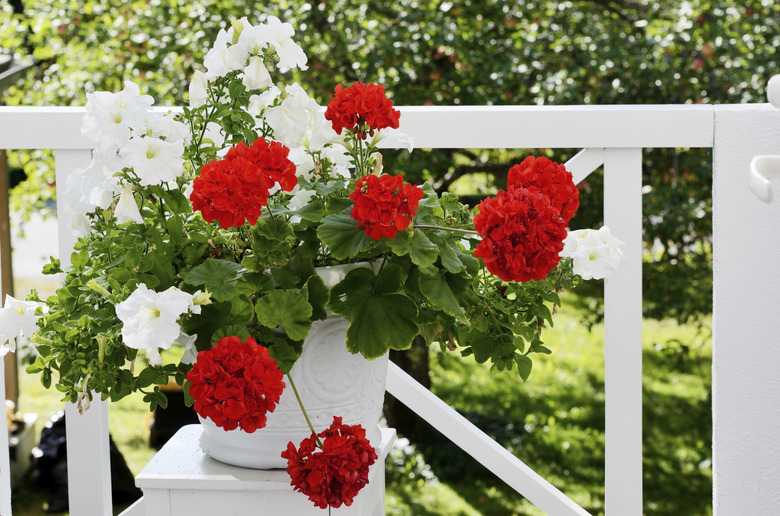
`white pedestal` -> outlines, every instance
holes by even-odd
[[[208,516],[271,515],[298,516],[327,514],[327,510],[315,508],[306,495],[293,491],[286,470],[253,470],[223,464],[207,456],[198,446],[202,430],[200,425],[188,425],[179,430],[136,477],[136,485],[144,491],[143,512],[145,516]],[[395,429],[382,429],[382,441],[377,450],[378,459],[369,471],[369,483],[355,498],[351,506],[332,510],[333,515],[381,516],[385,514],[385,481],[384,474],[385,458],[396,438]]]

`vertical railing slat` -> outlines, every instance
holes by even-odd
[[[606,412],[605,489],[605,511],[608,516],[633,516],[642,514],[642,272],[642,150],[637,148],[605,149],[604,174],[604,219],[614,235],[625,242],[625,257],[618,271],[605,282],[605,408]]]
[[[80,415],[76,406],[70,403],[66,404],[66,424],[68,467],[69,512],[73,516],[106,516],[112,514],[109,449],[108,407],[107,403],[95,398],[88,410]],[[91,150],[56,150],[55,155],[56,179],[61,192],[67,182],[67,175],[75,169],[87,166],[91,158]],[[64,202],[59,202],[57,208],[60,261],[63,267],[70,263],[70,256],[76,239],[66,227],[67,215],[64,210]]]
[[[6,400],[4,369],[2,360],[0,360],[0,400],[3,404],[3,409],[0,415],[0,456],[0,516],[11,515],[11,480],[8,433],[7,422],[5,414],[5,398]]]

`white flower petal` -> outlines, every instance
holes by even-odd
[[[133,186],[127,183],[123,188],[115,209],[114,214],[119,224],[123,224],[127,222],[135,222],[139,224],[143,224],[143,220],[133,194]]]

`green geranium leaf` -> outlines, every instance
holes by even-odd
[[[229,301],[237,295],[239,289],[233,283],[242,267],[237,263],[209,258],[202,264],[192,269],[185,279],[185,283],[197,286],[203,286],[211,293],[213,298],[217,301]]]
[[[342,282],[336,285],[332,291],[330,304],[332,311],[345,317],[351,322],[347,334],[347,349],[353,353],[360,353],[369,360],[383,356],[389,349],[408,349],[418,332],[416,320],[417,308],[414,302],[403,294],[395,293],[381,293],[375,291],[375,280],[373,270],[361,268],[350,271]]]
[[[326,287],[324,282],[321,277],[313,274],[307,281],[302,290],[302,294],[306,297],[306,299],[312,307],[312,320],[324,320],[327,316],[327,312],[326,307],[330,298],[330,290]]]
[[[317,232],[318,236],[328,247],[332,256],[337,259],[346,259],[355,257],[358,253],[369,250],[375,242],[366,235],[363,228],[358,227],[357,223],[348,212],[343,212],[335,215],[329,215],[322,219],[322,223]]]
[[[246,341],[247,337],[250,337],[250,333],[245,326],[234,325],[230,325],[218,329],[212,334],[211,341],[212,346],[216,345],[219,339],[226,337],[235,336],[239,337],[242,341]]]
[[[445,271],[440,271],[434,275],[429,275],[421,274],[418,281],[420,290],[423,294],[435,307],[439,308],[449,315],[465,318],[466,314],[449,284]]]
[[[410,242],[411,248],[410,255],[413,263],[422,269],[424,269],[434,264],[438,258],[439,250],[437,246],[427,237],[423,231],[419,230],[413,230]]]
[[[190,335],[197,334],[196,348],[200,351],[211,348],[211,336],[221,328],[233,325],[241,326],[249,323],[255,313],[252,303],[246,295],[238,295],[230,301],[213,303],[208,305],[202,305],[200,316],[187,318],[182,320],[182,330]]]
[[[325,215],[325,209],[322,200],[315,197],[308,202],[305,206],[293,212],[296,215],[304,219],[315,222],[320,221]]]
[[[442,265],[450,272],[456,274],[461,272],[467,268],[461,260],[459,255],[455,250],[454,245],[454,239],[452,235],[443,236],[434,233],[429,236],[430,240],[437,246]]]
[[[275,359],[278,367],[284,374],[288,374],[296,361],[302,353],[302,341],[290,341],[283,339],[277,339],[269,346],[270,356]]]
[[[307,335],[311,326],[312,307],[303,295],[292,290],[274,290],[260,298],[255,307],[259,322],[269,328],[282,327],[289,338],[293,340],[303,340]]]
[[[391,251],[398,256],[404,256],[410,254],[411,250],[411,229],[407,229],[402,231],[398,231],[393,239],[387,239],[386,242]]]

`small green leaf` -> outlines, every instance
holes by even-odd
[[[532,368],[532,361],[529,357],[522,355],[515,355],[514,359],[516,364],[518,368],[518,372],[524,383],[530,375]]]
[[[259,299],[255,307],[259,323],[269,328],[282,327],[289,338],[293,340],[303,340],[307,335],[311,326],[310,318],[313,312],[312,305],[308,303],[303,295],[292,290],[275,290],[263,296]]]
[[[150,366],[141,371],[136,380],[138,388],[144,388],[154,384],[159,376],[159,371],[156,367]]]

